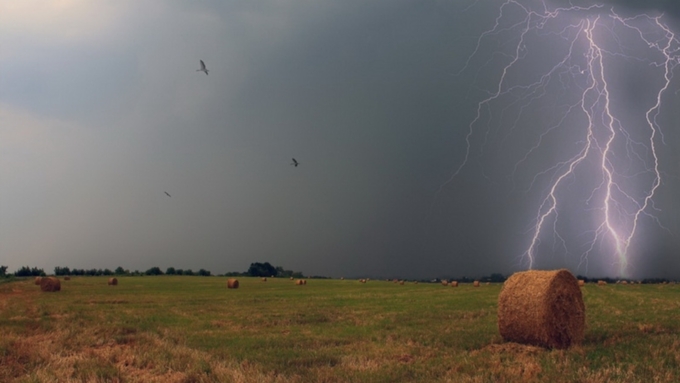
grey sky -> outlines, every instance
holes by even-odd
[[[21,266],[89,268],[206,268],[215,273],[245,270],[251,262],[266,261],[308,274],[419,277],[507,273],[528,267],[521,255],[530,243],[532,223],[553,174],[533,178],[574,152],[583,116],[573,115],[511,174],[548,126],[558,123],[564,103],[571,102],[586,82],[579,75],[551,81],[543,98],[524,103],[518,92],[499,99],[473,128],[468,162],[453,179],[466,154],[466,138],[480,101],[492,95],[519,37],[511,26],[523,17],[519,6],[509,6],[502,21],[510,29],[487,37],[473,56],[480,34],[492,28],[499,13],[499,1],[278,1],[182,2],[0,1],[0,263],[13,270]],[[659,149],[663,181],[654,198],[653,211],[662,227],[644,215],[631,246],[631,276],[680,276],[680,207],[676,197],[680,184],[678,81],[673,80],[657,119],[666,141]],[[571,189],[564,189],[558,232],[567,248],[544,236],[535,268],[568,267],[577,274],[615,274],[607,243],[598,243],[584,263],[581,254],[594,215],[581,212],[587,183],[575,177]],[[624,34],[630,43],[611,50],[638,58],[610,64],[618,114],[639,127],[662,79],[643,58],[659,60],[629,32],[613,25],[612,32]],[[526,55],[509,73],[508,84],[522,85],[553,66],[566,42],[538,33],[528,37]],[[663,20],[676,28],[677,9],[660,0],[648,9],[621,7],[621,13],[667,11]],[[640,197],[648,178],[635,176],[637,160],[624,173]],[[631,152],[648,165],[650,158],[637,146]],[[541,9],[539,1],[519,1],[529,9]],[[202,58],[211,74],[195,72]],[[301,163],[298,168],[289,165],[293,156]],[[593,169],[583,166],[584,178]],[[514,129],[504,122],[519,121]]]

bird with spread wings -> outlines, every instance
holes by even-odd
[[[294,158],[292,158],[293,163],[292,161],[291,165],[294,165],[296,168],[299,164],[298,161]]]

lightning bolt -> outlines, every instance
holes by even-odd
[[[517,172],[531,162],[548,140],[559,131],[574,132],[580,136],[567,146],[572,152],[535,173],[525,192],[541,187],[542,191],[530,227],[528,245],[518,258],[530,268],[535,267],[543,241],[548,235],[553,237],[553,249],[559,246],[570,256],[569,243],[577,243],[579,266],[588,267],[588,259],[599,249],[622,278],[630,274],[631,249],[643,217],[649,218],[665,229],[655,215],[654,196],[662,182],[658,151],[665,143],[658,117],[673,79],[673,71],[680,63],[680,42],[662,17],[640,14],[627,18],[602,5],[583,7],[574,6],[550,9],[545,1],[507,0],[500,5],[493,27],[479,35],[475,48],[458,75],[471,69],[473,60],[482,53],[485,43],[491,41],[503,47],[486,64],[499,57],[506,62],[498,66],[498,81],[486,98],[478,102],[475,115],[468,127],[464,157],[437,193],[456,178],[467,165],[472,155],[474,139],[484,127],[481,152],[494,131],[504,132],[503,142],[523,128],[521,123],[539,100],[552,92],[560,92],[565,101],[553,103],[554,112],[561,115],[551,123],[537,121],[541,131],[521,157],[515,162],[510,177],[514,185]],[[652,104],[638,108],[615,107],[623,99],[620,81],[627,66],[643,70],[652,78],[644,87],[655,96]],[[521,75],[524,64],[531,63],[530,51],[536,47],[551,48],[553,40],[555,49],[547,53],[553,61],[544,71],[528,81]],[[593,226],[575,238],[567,237],[560,229],[561,214],[571,210],[587,215]],[[584,209],[573,208],[568,201],[576,184],[589,190]]]

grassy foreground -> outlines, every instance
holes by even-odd
[[[588,285],[582,289],[586,306],[587,326],[585,343],[568,350],[549,350],[503,342],[497,330],[496,305],[501,285],[445,287],[438,284],[396,284],[377,280],[362,284],[352,280],[309,280],[306,286],[296,286],[290,280],[241,278],[239,290],[226,290],[226,277],[119,277],[119,286],[107,286],[106,277],[75,277],[62,283],[62,292],[44,294],[30,280],[0,284],[0,382],[457,382],[680,382],[680,285]]]

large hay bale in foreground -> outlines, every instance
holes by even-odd
[[[113,277],[114,278],[109,278],[108,283],[107,281],[108,285],[112,286],[116,286],[118,283],[118,282],[117,278]]]
[[[42,277],[38,276],[36,278],[35,276],[34,284],[37,285],[41,285],[41,283]]]
[[[61,287],[60,286],[60,281],[58,278],[52,277],[43,277],[40,281],[40,287],[43,292],[53,292],[60,291]]]
[[[515,273],[505,282],[499,296],[498,311],[498,325],[501,336],[507,341],[553,348],[563,349],[583,341],[585,328],[585,309],[580,288],[576,279],[567,269],[553,271],[531,271]]]
[[[227,280],[227,288],[230,289],[238,289],[239,285],[239,281],[236,279],[231,278]]]

